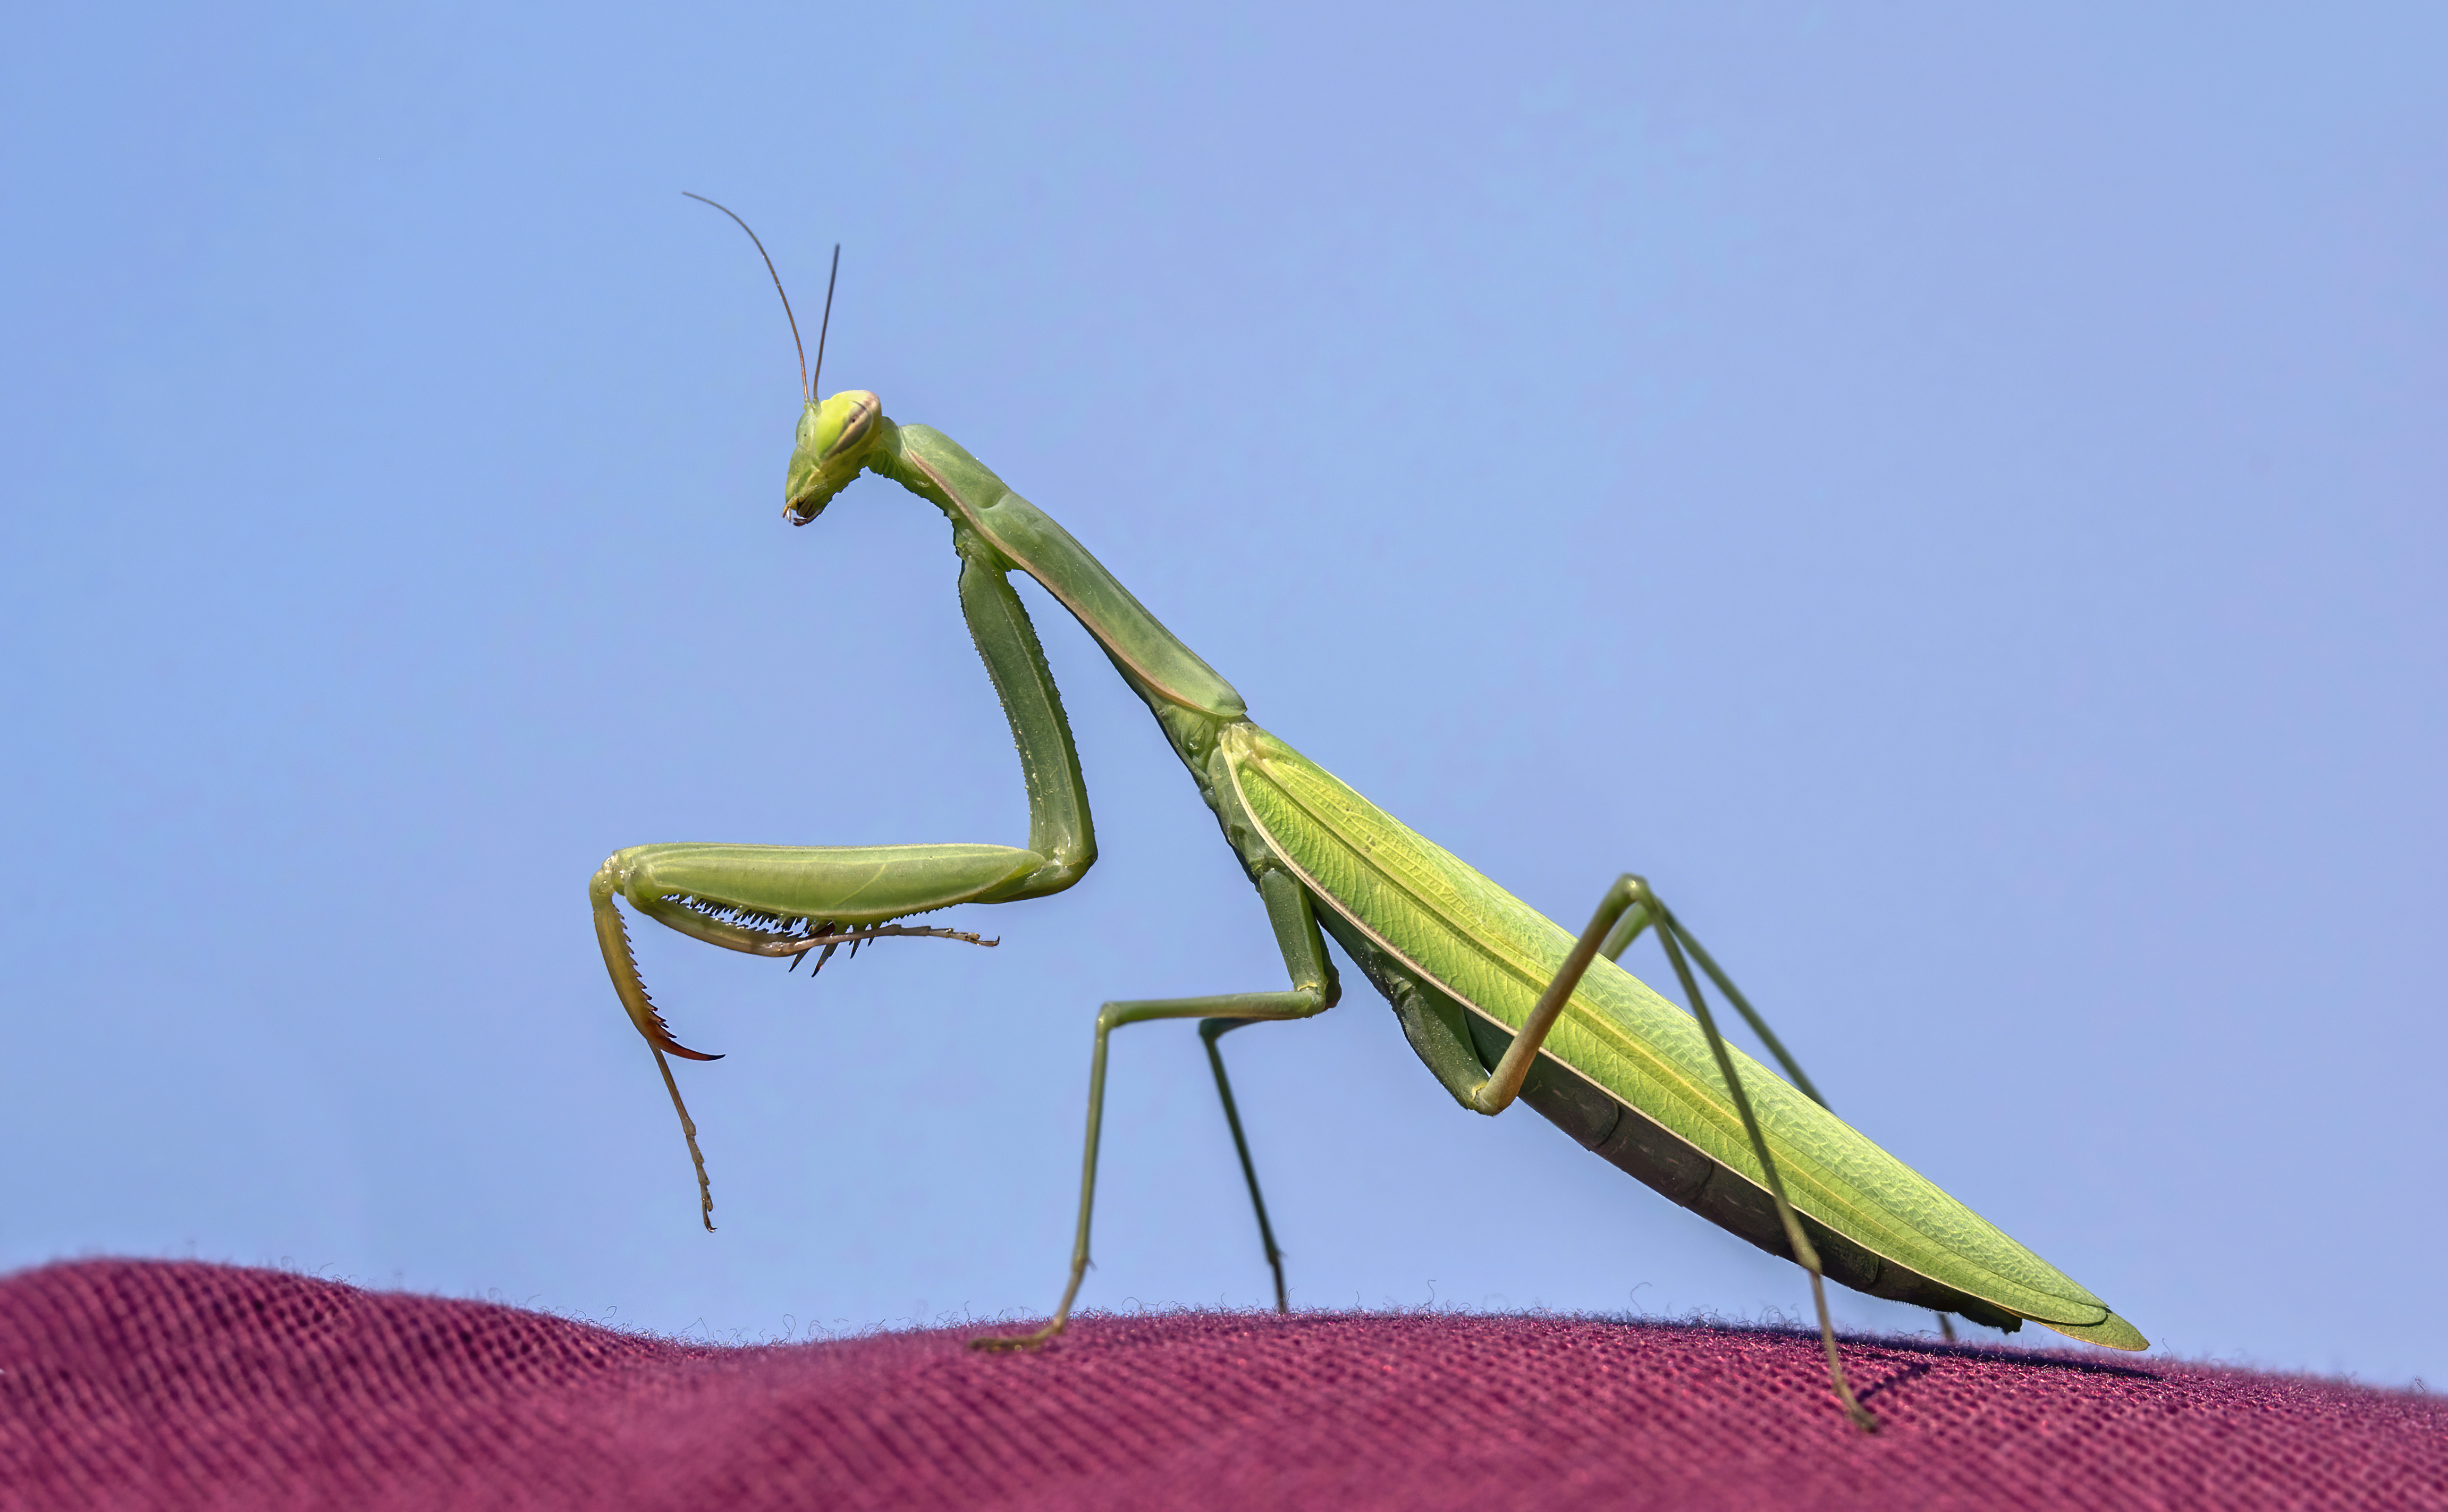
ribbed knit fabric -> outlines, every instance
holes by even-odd
[[[1060,1344],[1026,1356],[979,1354],[954,1330],[767,1348],[713,1347],[645,1338],[502,1306],[364,1291],[284,1273],[186,1263],[87,1260],[0,1280],[0,1505],[9,1508],[1187,1508],[1475,1509],[1669,1505],[1701,1508],[2448,1508],[2448,1408],[2435,1398],[2298,1378],[1970,1347],[1848,1345],[1847,1365],[1884,1431],[1858,1434],[1832,1407],[1815,1337],[1784,1331],[1540,1316],[1195,1313],[1081,1319]]]

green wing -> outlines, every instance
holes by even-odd
[[[1243,723],[1226,729],[1221,749],[1244,807],[1272,848],[1325,902],[1410,968],[1508,1032],[1517,1031],[1573,944],[1574,936],[1368,802],[1353,790],[1256,726]],[[2148,1342],[2099,1299],[1762,1066],[1736,1051],[1740,1072],[1797,1211],[1880,1258],[2005,1311],[2096,1344],[2141,1349]],[[1763,1176],[1695,1019],[1603,958],[1593,965],[1541,1052],[1719,1165],[1761,1187]]]

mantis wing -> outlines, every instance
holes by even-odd
[[[1257,726],[1240,722],[1223,731],[1220,752],[1243,806],[1272,850],[1334,911],[1409,969],[1450,996],[1503,1042],[1519,1029],[1575,942],[1573,936]],[[1860,1290],[2001,1324],[2024,1317],[2086,1342],[2135,1350],[2149,1344],[2099,1299],[1767,1069],[1737,1051],[1734,1058],[1795,1208],[1807,1220],[1830,1277]],[[1547,1096],[1524,1099],[1651,1185],[1775,1254],[1787,1254],[1758,1165],[1697,1022],[1603,957],[1594,962],[1540,1051],[1569,1075],[1548,1077]]]

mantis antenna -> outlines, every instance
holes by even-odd
[[[682,191],[684,196],[707,204],[728,216],[748,234],[764,260],[783,303],[792,331],[802,374],[803,400],[813,403],[813,382],[809,370],[803,344],[785,291],[771,258],[753,230],[740,217],[717,201],[689,191]],[[839,243],[835,243],[832,274],[829,278],[828,295],[820,335],[816,375],[820,376],[826,332],[829,328],[830,310],[838,269]]]
[[[809,397],[813,403],[813,382],[820,380],[821,370],[830,320],[830,311],[837,279],[840,244],[836,243],[832,251],[831,270],[829,276],[827,299],[820,322],[819,347],[815,370],[815,378],[811,383]]]

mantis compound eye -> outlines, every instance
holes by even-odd
[[[862,456],[881,415],[880,398],[870,391],[843,391],[819,406],[818,437],[824,453],[829,456],[855,452]]]

